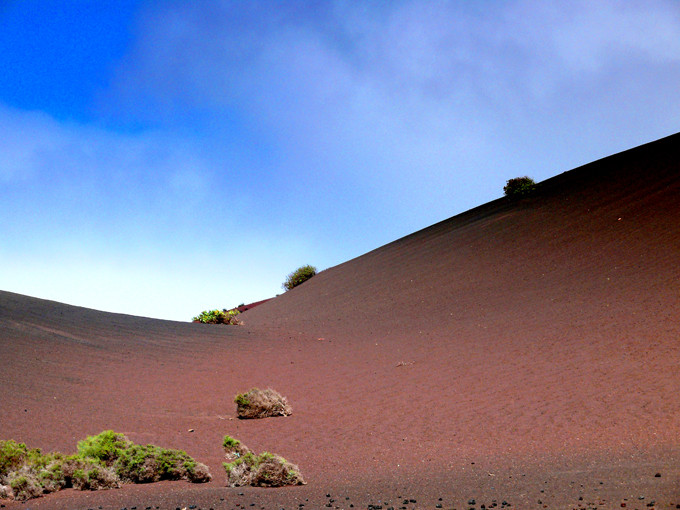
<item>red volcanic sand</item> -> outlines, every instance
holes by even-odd
[[[26,503],[31,508],[218,508],[288,508],[363,508],[370,504],[398,508],[463,508],[507,502],[515,508],[668,508],[680,503],[680,293],[680,135],[676,135],[574,170],[540,183],[535,196],[517,201],[498,199],[318,274],[305,284],[242,314],[243,326],[218,326],[163,321],[99,312],[0,291],[0,437],[49,450],[74,451],[78,440],[109,428],[127,434],[133,441],[183,449],[210,467],[215,481],[201,486],[176,481],[93,493],[68,490]],[[271,450],[299,465],[309,485],[282,489],[226,489],[220,444],[225,433],[240,439],[254,451]],[[239,421],[233,396],[254,386],[275,388],[293,405],[292,417]],[[22,504],[3,501],[8,509]]]

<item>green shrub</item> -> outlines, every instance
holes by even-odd
[[[55,492],[67,486],[67,481],[64,473],[63,464],[60,459],[54,461],[38,473],[38,481],[46,493]]]
[[[201,312],[201,314],[193,318],[192,321],[207,324],[217,324],[240,325],[241,321],[237,317],[240,313],[237,309],[228,310],[224,310],[210,310]]]
[[[160,481],[160,475],[156,460],[157,453],[158,448],[151,445],[135,445],[123,451],[120,457],[116,460],[115,464],[116,474],[122,479],[134,483],[146,483]]]
[[[266,452],[256,455],[238,441],[226,435],[223,442],[228,462],[223,463],[224,468],[227,475],[227,485],[233,487],[249,485],[268,487],[277,487],[291,485],[301,485],[305,484],[298,467],[290,463],[280,456]]]
[[[315,267],[310,265],[306,265],[300,267],[290,274],[287,277],[282,286],[286,291],[290,290],[306,281],[315,276],[317,271]]]
[[[287,416],[292,414],[292,408],[285,397],[271,389],[261,390],[257,388],[253,388],[246,393],[236,395],[234,401],[237,405],[237,414],[240,419],[261,418],[279,416]]]
[[[529,195],[535,190],[535,181],[527,176],[510,179],[508,180],[504,188],[505,195],[509,197],[520,197]]]
[[[95,436],[89,436],[84,440],[78,442],[78,454],[82,457],[96,459],[107,465],[111,465],[116,459],[120,457],[121,453],[132,445],[132,442],[127,439],[123,434],[116,433],[110,429]]]
[[[25,444],[12,441],[0,441],[0,498],[28,499],[70,487],[81,490],[94,490],[119,487],[121,482],[139,483],[156,481],[185,479],[191,482],[205,482],[211,479],[208,468],[180,450],[165,449],[152,445],[135,445],[124,435],[108,430],[79,442],[77,454],[68,456],[58,453],[42,454],[39,449],[28,449]]]
[[[223,443],[223,447],[225,451],[225,457],[229,463],[245,457],[250,454],[251,456],[250,450],[238,440],[231,437],[227,435],[224,438]],[[226,469],[227,463],[224,463]]]
[[[231,450],[240,448],[242,443],[238,440],[227,435],[224,437],[223,444],[223,448]]]
[[[209,479],[202,480],[196,474],[199,464],[185,452],[181,450],[164,449],[153,445],[134,445],[123,451],[115,464],[116,472],[121,479],[135,483],[146,483],[164,480],[173,480],[186,479],[192,481],[208,481]]]
[[[17,443],[12,440],[0,441],[0,476],[4,475],[20,466],[28,456],[28,449],[24,443]]]

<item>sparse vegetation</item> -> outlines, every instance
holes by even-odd
[[[309,265],[305,265],[295,270],[295,271],[288,275],[282,286],[286,291],[290,290],[300,285],[311,278],[316,275],[317,269],[313,266]]]
[[[237,318],[240,313],[237,309],[225,310],[219,310],[214,310],[204,311],[200,314],[192,319],[192,321],[207,324],[216,324],[239,325],[243,323]]]
[[[0,498],[26,500],[70,487],[81,490],[92,490],[116,488],[123,483],[143,483],[164,480],[176,480],[183,479],[197,483],[210,481],[211,476],[207,467],[188,456],[185,451],[159,448],[153,445],[136,445],[123,435],[109,430],[78,442],[78,454],[67,456],[57,452],[44,455],[40,449],[28,449],[25,444],[9,440],[0,442]]]
[[[534,180],[527,176],[522,177],[518,177],[508,180],[504,188],[504,192],[507,197],[519,197],[526,196],[532,193],[535,188],[535,184]]]
[[[234,401],[237,405],[237,411],[238,417],[242,419],[261,418],[279,416],[287,416],[292,414],[292,408],[285,397],[271,389],[261,390],[257,388],[253,388],[245,393],[236,395]]]
[[[256,455],[239,441],[226,435],[223,442],[225,450],[225,456],[228,462],[223,463],[227,476],[227,485],[231,487],[246,486],[278,487],[290,485],[303,485],[305,482],[298,467],[280,456],[266,452]]]

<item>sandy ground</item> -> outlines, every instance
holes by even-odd
[[[109,428],[126,434],[135,441],[182,449],[209,466],[215,478],[210,484],[164,483],[97,492],[64,491],[22,504],[0,500],[7,508],[316,508],[481,508],[671,508],[680,505],[680,221],[680,138],[675,136],[588,165],[543,182],[536,196],[513,203],[501,198],[323,272],[301,286],[242,314],[244,326],[211,326],[103,313],[0,291],[0,435],[46,450],[75,451],[77,440]],[[286,489],[226,488],[220,443],[225,433],[238,438],[255,451],[275,451],[300,466],[308,485]],[[234,395],[255,386],[272,387],[288,397],[295,411],[292,417],[242,421],[235,418]]]

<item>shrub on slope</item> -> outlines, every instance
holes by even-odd
[[[26,500],[70,487],[81,490],[92,490],[116,488],[123,483],[136,483],[185,479],[192,482],[206,482],[212,479],[207,467],[197,462],[181,450],[163,449],[153,445],[136,445],[123,435],[109,430],[78,442],[78,454],[67,456],[57,452],[44,454],[38,449],[28,449],[25,444],[10,440],[0,442],[0,498]]]
[[[505,197],[516,198],[529,195],[534,191],[535,185],[534,180],[527,176],[518,177],[508,180],[504,188]]]
[[[295,271],[288,275],[282,286],[286,291],[290,290],[294,288],[315,276],[317,271],[315,267],[310,265],[305,265],[295,270]]]
[[[219,310],[214,310],[202,311],[197,317],[193,317],[192,321],[207,324],[216,324],[239,325],[243,323],[237,317],[240,313],[237,309],[227,310]]]
[[[271,389],[261,390],[257,388],[253,388],[245,393],[236,395],[234,402],[237,404],[237,414],[240,419],[250,419],[281,416],[287,416],[292,414],[292,408],[285,397]]]
[[[229,436],[225,436],[223,444],[227,461],[223,464],[227,475],[227,485],[231,487],[246,486],[278,487],[292,485],[302,485],[306,483],[303,478],[298,467],[280,456],[266,452],[256,455],[239,441]]]

